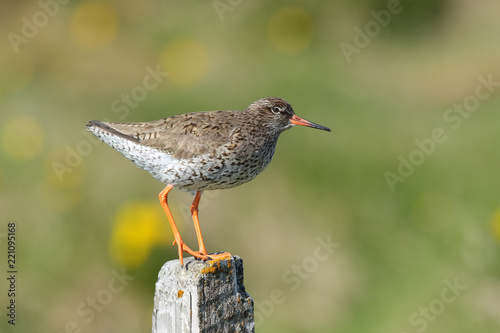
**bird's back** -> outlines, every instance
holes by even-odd
[[[242,111],[208,111],[183,114],[148,122],[126,123],[114,123],[93,121],[89,122],[89,129],[104,142],[117,150],[140,167],[148,171],[156,178],[164,183],[171,184],[190,190],[229,188],[239,185],[252,179],[268,165],[272,157],[277,137],[269,139],[259,133],[259,127],[249,126],[252,122],[251,115]]]

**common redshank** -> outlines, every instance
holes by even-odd
[[[112,147],[129,159],[139,167],[151,173],[153,177],[166,184],[165,189],[158,194],[160,201],[170,223],[174,236],[173,245],[177,244],[180,262],[183,266],[183,251],[203,260],[210,260],[228,257],[231,253],[208,254],[205,247],[198,217],[198,205],[203,191],[232,188],[250,181],[265,169],[272,159],[278,138],[283,131],[296,125],[300,125],[327,131],[330,129],[297,116],[289,103],[280,98],[270,97],[255,101],[242,111],[206,111],[177,115],[154,121],[130,123],[118,123],[95,121],[88,121],[87,128],[103,142]],[[191,210],[199,247],[198,251],[191,250],[184,242],[181,237],[168,205],[167,199],[168,193],[175,187],[196,193]]]

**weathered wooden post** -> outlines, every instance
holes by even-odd
[[[205,262],[189,258],[184,258],[184,267],[180,266],[179,259],[166,262],[160,271],[155,288],[152,333],[186,333],[255,332],[254,313],[254,306],[252,298],[246,293],[243,281],[243,261],[237,255],[230,258]]]

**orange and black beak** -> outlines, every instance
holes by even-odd
[[[294,125],[299,125],[309,127],[326,131],[331,131],[330,129],[324,126],[311,122],[296,115],[293,115],[290,119],[290,123]]]

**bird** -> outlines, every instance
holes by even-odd
[[[108,122],[93,120],[87,122],[87,129],[99,139],[119,152],[140,168],[149,172],[153,177],[166,185],[159,195],[159,199],[172,229],[174,237],[173,246],[177,243],[180,265],[183,266],[183,251],[200,260],[216,260],[232,256],[229,252],[209,254],[206,249],[202,235],[198,215],[198,207],[203,191],[209,190],[230,189],[248,182],[253,179],[269,165],[274,154],[278,138],[283,131],[298,125],[330,132],[329,128],[307,120],[296,115],[291,105],[283,99],[276,97],[267,97],[255,101],[242,111],[234,110],[202,111],[175,115],[157,120],[145,122]],[[175,187],[195,194],[191,207],[191,214],[198,242],[198,251],[194,251],[185,244],[179,232],[168,204],[167,195]]]

